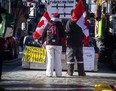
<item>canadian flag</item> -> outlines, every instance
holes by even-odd
[[[47,11],[43,14],[43,15],[37,26],[37,27],[33,35],[34,40],[39,39],[42,34],[44,29],[46,26],[49,21],[50,23],[50,19],[51,19]]]
[[[83,45],[89,45],[89,36],[88,23],[86,13],[86,11],[82,0],[79,0],[79,1],[74,10],[73,9],[73,13],[71,17],[71,18],[75,23],[76,21],[76,24],[80,27],[81,27],[82,30],[85,36],[84,39],[83,43],[85,44]]]

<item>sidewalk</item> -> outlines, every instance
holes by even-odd
[[[55,73],[54,72],[54,76],[50,78],[45,76],[45,70],[25,70],[20,66],[11,71],[7,72],[5,72],[2,76],[3,81],[0,81],[0,87],[5,88],[5,91],[94,91],[94,85],[97,84],[103,84],[103,83],[107,84],[116,85],[116,74],[114,73],[104,73],[90,72],[86,72],[87,76],[84,77],[78,76],[77,72],[74,72],[74,76],[70,77],[67,76],[66,71],[63,71],[63,76],[59,78],[55,77]]]
[[[12,64],[10,65],[4,65],[4,71],[2,77],[2,81],[0,81],[0,88],[4,88],[5,90],[6,91],[94,91],[94,86],[97,84],[104,84],[116,85],[116,72],[114,72],[108,69],[107,65],[99,64],[99,70],[95,72],[86,72],[86,75],[88,76],[78,76],[78,74],[75,70],[74,75],[75,76],[69,77],[67,76],[66,71],[67,70],[63,70],[62,75],[62,77],[58,78],[55,75],[55,71],[53,77],[46,77],[45,73],[45,69],[37,70],[39,69],[31,69],[27,70],[23,69],[21,64],[16,65]],[[4,91],[2,90],[0,90],[0,91]]]

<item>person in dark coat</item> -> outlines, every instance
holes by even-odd
[[[67,63],[68,69],[67,67],[67,72],[69,76],[72,76],[74,71],[75,57],[77,61],[77,67],[79,68],[77,68],[79,76],[84,76],[86,75],[84,71],[84,67],[83,56],[83,41],[84,35],[81,28],[73,21],[70,19],[67,21],[66,27],[66,31],[65,29],[66,34],[67,46],[66,51]],[[71,13],[71,15],[73,11],[72,9]]]

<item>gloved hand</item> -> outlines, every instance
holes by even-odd
[[[38,39],[36,39],[35,42],[38,42]]]
[[[42,46],[42,48],[46,48],[46,41],[45,41]]]

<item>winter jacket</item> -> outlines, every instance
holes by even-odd
[[[63,25],[61,24],[63,23],[61,23],[59,18],[51,18],[51,19],[50,23],[48,23],[43,32],[41,37],[43,42],[46,41],[47,33],[48,27],[49,29],[50,24],[54,24],[58,27],[59,33],[59,40],[58,44],[54,44],[46,43],[46,45],[57,45],[62,46],[62,39],[66,38],[66,36]]]
[[[84,35],[81,29],[75,22],[70,19],[67,21],[66,28],[65,32],[66,32],[67,46],[75,47],[82,46],[83,46],[83,41]]]

